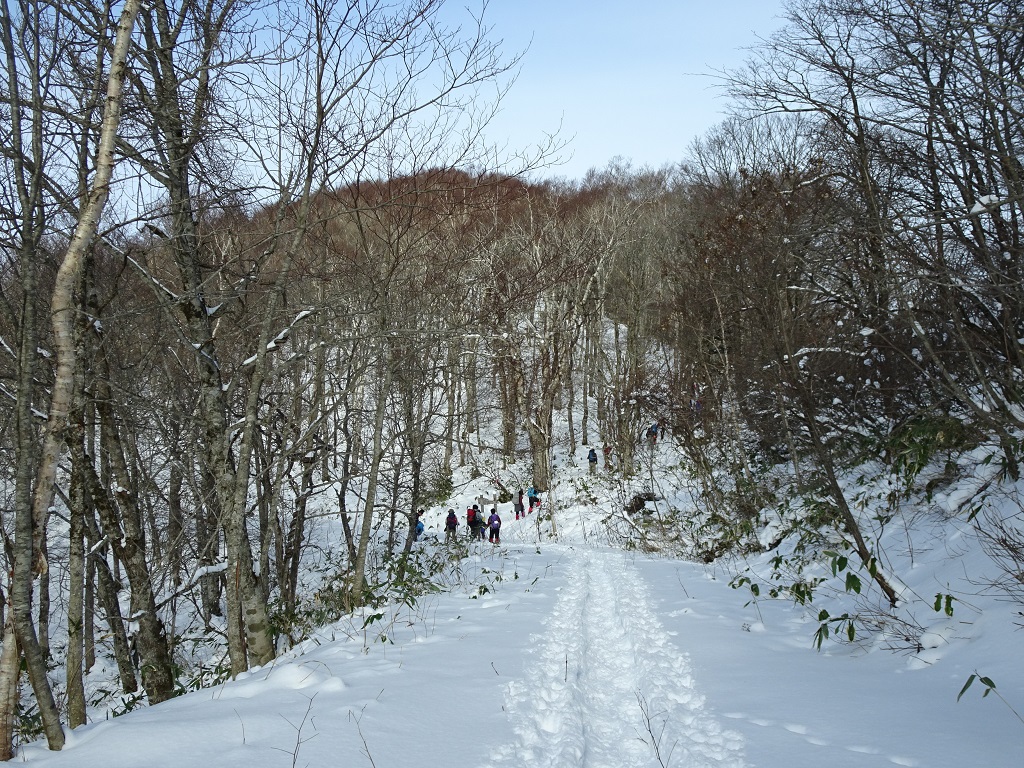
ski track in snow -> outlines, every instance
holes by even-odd
[[[743,768],[742,736],[723,729],[705,709],[703,697],[695,691],[687,660],[674,645],[651,609],[644,578],[620,554],[575,550],[569,563],[566,583],[548,621],[545,635],[530,638],[527,652],[537,655],[528,663],[524,680],[510,684],[506,702],[517,742],[498,749],[492,766],[531,766],[557,768],[634,768],[682,766],[689,768]]]

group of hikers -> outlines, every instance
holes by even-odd
[[[487,540],[495,545],[500,544],[500,534],[502,522],[495,502],[486,518],[482,504],[474,504],[466,509],[465,516],[469,540],[483,540],[486,532]],[[526,490],[527,507],[524,501],[524,491],[520,489],[513,506],[516,520],[524,518],[541,504],[540,496],[533,486]],[[460,523],[459,518],[454,509],[449,509],[445,522],[445,543],[456,541]]]
[[[487,540],[494,544],[500,544],[500,533],[502,521],[497,508],[498,501],[496,497],[490,499],[480,496],[476,503],[466,508],[465,523],[469,540],[484,540],[486,535]],[[531,486],[525,492],[520,488],[513,505],[516,520],[524,518],[542,503],[536,488]],[[449,509],[445,521],[445,543],[457,541],[460,523],[459,516],[454,509]],[[655,421],[642,433],[647,443],[652,449],[661,437],[665,437],[665,429],[660,421]],[[615,459],[612,447],[606,443],[602,449],[605,468],[609,471],[614,471]],[[598,466],[599,456],[596,448],[590,447],[587,456],[590,474],[595,474]],[[414,540],[418,540],[424,532],[423,523],[419,518],[423,513],[422,508],[416,517]],[[485,511],[490,504],[490,515]]]

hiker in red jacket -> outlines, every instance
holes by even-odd
[[[476,504],[467,509],[466,517],[467,521],[467,527],[470,539],[474,540],[478,538],[483,538],[483,529],[485,525],[482,515]]]

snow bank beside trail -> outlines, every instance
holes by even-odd
[[[531,638],[529,645],[539,651],[522,680],[509,684],[507,709],[518,741],[497,750],[494,766],[532,766],[608,768],[684,765],[694,768],[743,768],[742,737],[724,730],[704,709],[704,699],[695,690],[687,659],[680,653],[655,617],[648,598],[649,587],[621,553],[572,550],[567,582],[548,622],[545,634]]]

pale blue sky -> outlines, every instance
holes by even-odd
[[[632,160],[635,166],[658,166],[680,160],[692,140],[723,119],[725,103],[708,72],[741,64],[746,55],[742,49],[769,35],[781,25],[782,0],[724,0],[705,2],[674,0],[491,0],[486,16],[494,39],[502,39],[507,53],[528,47],[519,78],[491,130],[492,138],[507,136],[513,145],[527,145],[561,126],[564,137],[574,137],[570,149],[575,155],[568,163],[545,174],[579,178],[591,167],[604,167],[616,154]]]

